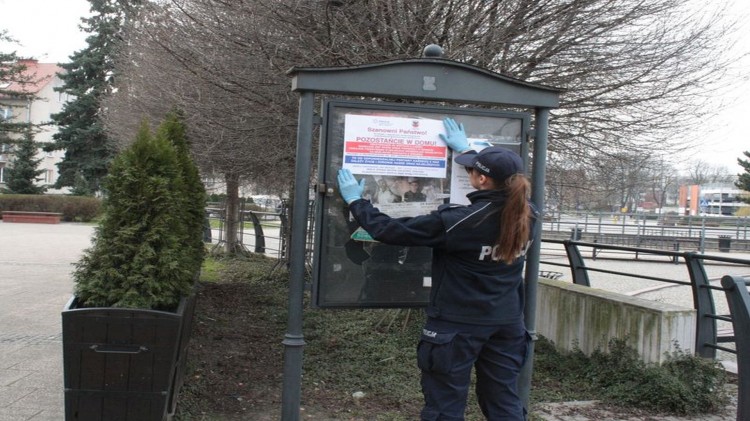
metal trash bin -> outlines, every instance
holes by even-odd
[[[578,241],[581,240],[582,234],[582,229],[580,228],[571,228],[571,232],[570,239],[574,241]]]
[[[731,241],[732,237],[729,235],[721,235],[719,236],[718,245],[719,251],[724,252],[729,252],[731,247]]]

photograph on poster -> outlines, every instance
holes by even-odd
[[[382,176],[360,175],[365,181],[365,186],[363,197],[374,204],[383,212],[393,217],[405,217],[425,214],[436,209],[449,196],[444,187],[445,179],[425,178],[398,176]],[[351,235],[352,239],[359,241],[375,241],[363,230],[359,228]]]
[[[472,147],[477,151],[492,144],[504,146],[523,154],[523,141],[528,125],[528,115],[494,110],[405,105],[381,102],[365,102],[332,100],[325,105],[325,144],[321,151],[323,180],[332,179],[340,168],[348,168],[358,180],[364,180],[363,198],[371,201],[378,209],[394,218],[415,216],[429,213],[448,203],[467,203],[466,194],[472,191],[466,172],[459,166],[460,171],[453,171],[452,153],[439,136],[446,133],[443,120],[450,117],[463,124]],[[338,194],[325,197],[320,206],[320,243],[313,290],[316,305],[324,307],[417,307],[426,305],[429,294],[432,257],[430,248],[385,245],[376,241],[353,220]]]

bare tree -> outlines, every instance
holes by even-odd
[[[692,163],[688,169],[688,175],[690,183],[699,185],[706,184],[708,181],[710,169],[709,168],[710,164],[701,160],[697,160]]]
[[[728,166],[720,165],[714,165],[710,174],[710,183],[731,183],[735,181],[736,175],[732,173]]]
[[[619,152],[639,150],[642,154],[690,147],[686,137],[706,116],[706,99],[721,86],[724,71],[733,58],[724,52],[724,36],[732,29],[720,24],[720,9],[682,0],[384,0],[276,0],[265,2],[206,0],[171,0],[153,4],[127,36],[130,47],[120,55],[121,89],[111,101],[109,127],[116,132],[135,125],[141,114],[155,116],[174,105],[182,108],[186,116],[196,157],[204,171],[224,174],[229,186],[243,180],[290,185],[294,159],[294,136],[297,108],[285,72],[294,65],[319,66],[351,65],[393,59],[417,57],[427,43],[443,45],[448,57],[529,81],[565,88],[560,107],[551,117],[550,154],[579,163],[584,170],[594,172],[604,158],[624,156]],[[618,201],[633,200],[627,194]]]
[[[600,209],[618,212],[624,209],[629,212],[635,210],[641,197],[648,189],[648,168],[653,159],[648,155],[631,152],[622,152],[599,160],[591,174],[593,196],[597,202]]]
[[[384,0],[380,1],[268,2],[270,20],[284,23],[287,36],[300,44],[286,46],[283,54],[307,65],[357,64],[370,61],[417,56],[426,44],[433,42],[445,47],[448,57],[526,80],[564,88],[560,109],[553,112],[551,149],[584,162],[591,162],[599,151],[612,153],[619,150],[673,150],[689,147],[686,137],[703,119],[706,112],[706,96],[718,88],[726,68],[733,58],[725,53],[724,38],[728,28],[720,22],[720,11],[681,0],[575,0],[559,1],[537,0],[494,1],[436,0]],[[277,44],[265,53],[271,58],[280,51]]]
[[[176,106],[185,114],[194,157],[204,173],[221,175],[227,185],[226,250],[232,253],[242,248],[237,238],[239,215],[239,186],[249,181],[276,188],[280,191],[288,191],[292,183],[296,121],[290,118],[293,101],[286,77],[269,71],[268,65],[257,53],[258,48],[251,45],[238,45],[234,29],[221,23],[221,16],[229,12],[214,1],[194,4],[151,5],[137,25],[128,29],[129,47],[120,53],[119,68],[124,75],[120,80],[120,89],[109,101],[108,126],[125,140],[143,117],[157,118]],[[253,25],[251,17],[244,16],[242,22]]]
[[[660,214],[664,207],[670,194],[674,194],[678,188],[679,174],[676,168],[663,156],[659,156],[647,163],[645,168],[646,182],[646,186],[649,196],[655,202]]]
[[[688,180],[690,184],[702,185],[716,183],[729,183],[733,181],[735,177],[731,172],[728,167],[720,165],[714,165],[702,160],[697,160],[690,163],[687,169],[688,173]]]
[[[555,209],[561,212],[565,210],[579,210],[596,208],[595,201],[592,196],[590,175],[585,166],[571,160],[566,160],[560,161],[559,156],[548,162],[547,175],[548,180],[547,185],[547,198],[545,202],[548,206],[548,209]]]

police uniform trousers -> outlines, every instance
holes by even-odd
[[[421,413],[421,421],[456,421],[463,420],[470,384],[472,366],[476,368],[476,392],[479,404],[486,419],[492,421],[525,421],[526,412],[518,396],[517,383],[521,368],[526,360],[531,339],[522,322],[490,326],[456,323],[428,318],[417,351],[418,365],[422,373],[421,383],[426,404]]]

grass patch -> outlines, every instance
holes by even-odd
[[[224,260],[210,258],[204,259],[201,269],[201,280],[204,282],[213,282],[211,283],[219,282],[226,266]]]

